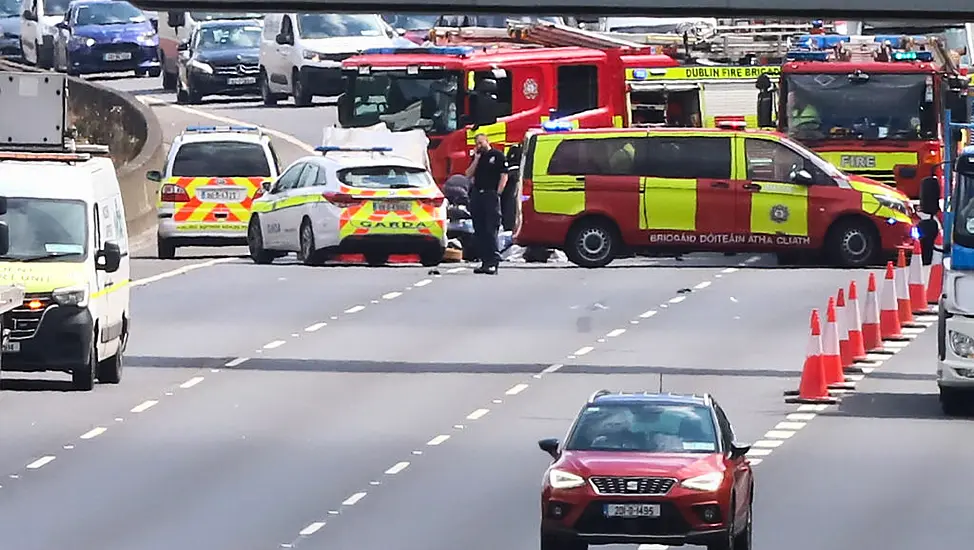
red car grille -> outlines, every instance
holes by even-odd
[[[597,493],[603,495],[666,495],[677,481],[671,478],[641,477],[591,477],[591,481]]]

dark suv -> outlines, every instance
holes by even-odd
[[[601,390],[592,395],[571,426],[564,444],[555,439],[544,439],[537,444],[555,460],[544,475],[541,505],[541,550],[586,550],[589,545],[620,544],[706,545],[709,550],[751,550],[753,474],[745,455],[751,446],[735,442],[732,428],[723,410],[711,396],[615,392]]]

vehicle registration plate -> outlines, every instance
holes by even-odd
[[[412,204],[407,201],[379,201],[374,204],[374,212],[407,212],[412,210]]]
[[[256,84],[256,77],[252,76],[247,77],[232,77],[227,79],[227,84],[232,86],[235,85],[241,85]]]
[[[21,348],[21,342],[5,342],[2,346],[2,353],[13,352],[19,352]]]
[[[103,59],[106,61],[119,61],[130,60],[132,57],[132,53],[128,52],[113,52],[104,54]]]
[[[661,508],[659,504],[606,504],[604,507],[604,513],[606,517],[639,518],[658,518],[661,514]]]
[[[233,189],[220,189],[216,190],[199,190],[199,196],[201,200],[215,202],[238,202],[242,199],[239,198],[238,191]]]

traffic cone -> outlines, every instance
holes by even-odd
[[[785,403],[792,403],[837,404],[837,399],[829,394],[828,388],[825,378],[822,361],[822,346],[820,320],[818,310],[811,310],[810,336],[798,391],[785,391]]]
[[[850,354],[854,361],[866,361],[867,359],[863,335],[863,325],[858,301],[857,288],[855,281],[851,281],[849,286],[848,301],[846,307],[847,317],[848,335]],[[875,284],[874,276],[871,273],[871,281]],[[873,304],[877,305],[874,299]],[[875,294],[875,288],[872,293]],[[878,338],[878,329],[876,334]],[[878,311],[876,315],[878,319]]]
[[[851,353],[849,337],[848,314],[846,309],[845,290],[839,287],[835,302],[836,324],[838,329],[839,349],[839,355],[841,362],[841,366],[843,370],[849,367],[853,364],[853,359]]]
[[[919,240],[915,240],[913,252],[909,265],[908,276],[909,295],[914,315],[922,315],[930,313],[930,308],[928,307],[926,293],[927,293],[923,279],[923,273],[922,252]]]
[[[902,332],[898,308],[897,293],[893,262],[888,262],[885,277],[880,296],[880,312],[879,316],[880,326],[880,335],[883,340],[904,340]]]
[[[897,264],[894,276],[897,302],[897,308],[899,319],[901,326],[912,324],[914,320],[912,312],[912,305],[908,285],[908,268],[905,256],[905,251],[901,248],[898,252]]]
[[[870,352],[875,352],[883,349],[882,337],[882,333],[880,325],[880,313],[879,304],[877,296],[877,285],[876,278],[874,273],[870,273],[868,281],[867,291],[862,329],[864,348]]]
[[[943,245],[942,232],[939,232],[934,243],[932,260],[929,271],[929,276],[926,291],[926,300],[928,305],[938,304],[942,293],[944,273],[943,266]]]
[[[822,339],[822,361],[825,381],[829,389],[848,389],[854,387],[846,382],[840,354],[840,341],[834,297],[830,297],[827,308],[827,318]]]

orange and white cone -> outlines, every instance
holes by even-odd
[[[843,389],[853,387],[846,383],[845,377],[840,355],[840,342],[835,303],[835,298],[830,297],[827,308],[827,318],[822,337],[822,357],[823,369],[826,383],[829,389]]]
[[[883,349],[882,334],[880,323],[880,312],[876,278],[874,273],[870,273],[869,275],[862,328],[864,347],[868,352],[875,352]]]
[[[880,295],[880,311],[879,315],[880,327],[880,335],[883,340],[900,340],[904,339],[902,331],[898,307],[897,293],[893,262],[888,262],[884,280]]]
[[[859,306],[857,288],[855,281],[851,281],[849,286],[848,301],[846,305],[848,336],[850,352],[853,361],[863,361],[867,360],[865,344],[862,330],[863,324]],[[878,338],[878,326],[876,326],[876,334],[879,346],[882,340]],[[875,287],[873,290],[874,300],[874,309],[877,305],[875,299]],[[875,279],[871,273],[871,281],[875,286]],[[876,318],[878,322],[878,308],[876,311]]]
[[[934,305],[939,303],[943,288],[944,269],[943,268],[943,247],[942,230],[937,236],[933,249],[933,253],[932,260],[929,271],[929,276],[926,291],[926,300],[928,305]]]
[[[848,314],[846,309],[845,290],[839,287],[835,302],[836,324],[838,329],[839,347],[839,354],[841,362],[841,366],[843,370],[849,367],[853,364],[853,359],[851,353],[849,337]]]
[[[908,286],[908,267],[906,261],[904,249],[899,249],[898,255],[897,266],[895,272],[895,283],[897,303],[897,309],[901,326],[910,324],[914,322],[912,311],[913,310]]]
[[[798,391],[785,391],[785,403],[799,403],[832,404],[837,403],[837,399],[829,394],[828,387],[825,378],[822,361],[822,344],[820,322],[818,310],[813,310],[811,314],[809,339]]]
[[[914,240],[914,248],[909,265],[908,272],[908,288],[910,300],[914,314],[926,314],[930,313],[930,309],[927,304],[926,291],[924,280],[921,246],[919,240]]]

